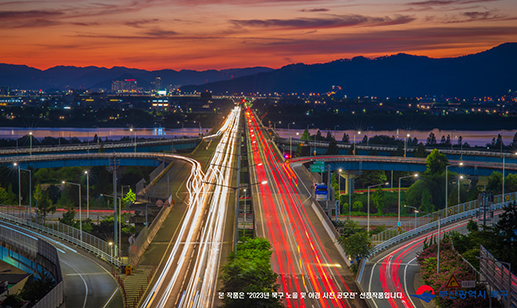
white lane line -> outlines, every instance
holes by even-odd
[[[409,294],[407,290],[407,277],[406,273],[408,265],[414,261],[415,259],[416,261],[416,257],[412,259],[406,264],[406,265],[404,269],[404,286],[405,292],[408,296],[407,297],[411,303],[413,307],[416,307],[415,303],[412,300],[411,296],[409,296]]]
[[[62,262],[66,264],[76,272],[82,280],[84,284],[85,288],[85,296],[84,300],[83,307],[84,308],[86,307],[88,292],[88,287],[86,282],[82,275],[71,265],[65,261],[64,260],[60,260],[60,262]]]
[[[106,308],[111,301],[115,295],[119,288],[118,287],[116,288],[115,289],[112,294],[103,307],[104,308]]]

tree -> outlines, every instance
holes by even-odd
[[[6,205],[10,203],[9,196],[6,190],[2,187],[0,187],[0,204],[5,205]]]
[[[319,141],[325,140],[324,139],[322,135],[320,130],[318,128],[315,139]]]
[[[276,291],[279,287],[276,283],[277,279],[277,275],[271,268],[270,261],[272,252],[270,244],[265,238],[245,238],[242,243],[237,244],[237,257],[230,256],[230,263],[223,267],[221,277],[222,287],[220,291],[226,294],[228,292],[244,292],[245,295],[243,299],[234,299],[226,296],[223,300],[224,308],[235,307],[267,307],[278,308],[283,307],[279,298],[274,298],[270,295],[268,298],[252,299],[246,296],[247,292],[257,292],[270,294]]]
[[[38,216],[42,217],[44,222],[46,218],[46,217],[48,213],[55,213],[57,206],[53,204],[49,197],[49,192],[45,190],[46,191],[42,191],[41,186],[42,185],[38,185],[33,193],[34,199],[36,200],[37,206],[37,212]]]
[[[377,208],[379,216],[380,215],[382,215],[382,210],[384,209],[385,205],[384,201],[385,197],[384,191],[383,191],[381,186],[378,186],[374,192],[373,191],[372,197],[371,197],[375,207]]]
[[[435,174],[440,174],[444,172],[446,167],[448,164],[448,160],[445,155],[446,154],[441,153],[438,149],[435,149],[427,156],[426,161],[427,170],[423,173],[430,175]]]
[[[327,131],[327,134],[325,138],[325,141],[331,141],[333,139],[335,140],[334,136],[332,135],[330,131]]]
[[[347,237],[342,236],[338,239],[340,243],[343,247],[344,252],[354,260],[361,260],[363,257],[368,255],[369,250],[371,246],[370,240],[366,232],[359,232]]]
[[[362,202],[360,201],[356,201],[352,204],[353,210],[357,212],[362,211],[363,207],[364,207]]]
[[[367,135],[364,135],[363,139],[362,139],[361,143],[366,144],[368,143],[368,139]]]
[[[432,132],[431,132],[428,137],[427,140],[426,145],[431,146],[437,145],[435,144],[437,143],[435,134]]]
[[[349,135],[345,132],[343,135],[342,140],[343,143],[347,143],[347,145],[350,141]],[[517,136],[517,133],[516,134]]]
[[[328,146],[326,154],[329,155],[335,155],[339,154],[339,149],[337,143],[337,142],[333,136],[331,134],[331,140],[330,138],[329,146]]]
[[[486,189],[489,193],[496,194],[500,194],[502,191],[502,173],[500,172],[495,171],[488,177],[487,182]]]
[[[507,247],[507,251],[501,253],[505,255],[505,261],[516,265],[517,259],[517,253],[513,247],[515,246],[515,242],[517,242],[517,234],[515,230],[517,230],[517,205],[515,201],[504,208],[503,207],[504,213],[500,215],[500,219],[494,228],[503,236],[504,247]]]
[[[425,147],[423,144],[424,143],[419,143],[416,150],[415,151],[413,155],[414,157],[425,158],[427,155]]]
[[[303,133],[301,137],[301,140],[304,140],[308,142],[310,139],[310,133],[307,128]]]

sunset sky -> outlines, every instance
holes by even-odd
[[[152,70],[165,69],[194,69],[198,70],[261,66],[276,68],[292,63],[317,63],[358,56],[382,56],[401,52],[434,57],[452,57],[482,51],[506,42],[517,42],[517,0],[403,0],[395,1],[373,0],[323,0],[319,1],[287,0],[114,0],[92,1],[56,0],[10,1],[0,0],[0,63],[21,64],[43,69],[59,65],[114,67],[122,66]]]

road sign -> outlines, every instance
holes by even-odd
[[[451,275],[451,277],[448,282],[446,286],[446,288],[460,288],[460,285],[458,281],[454,276],[455,275]]]
[[[465,281],[461,281],[461,287],[464,288],[475,288],[476,286],[476,281],[474,280],[463,280]]]
[[[320,173],[325,172],[325,167],[324,163],[323,165],[318,164],[316,165],[317,164],[313,164],[310,166],[310,170],[311,172]]]
[[[314,161],[313,164],[316,165],[325,165],[325,162],[323,161]]]
[[[397,228],[398,233],[399,232],[401,231],[401,227],[399,225]]]
[[[449,215],[452,215],[453,214],[453,210],[451,209],[449,209],[448,212]]]

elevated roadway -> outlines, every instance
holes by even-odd
[[[296,174],[285,171],[280,155],[254,115],[247,109],[246,118],[250,167],[251,186],[255,217],[256,235],[268,238],[273,248],[272,264],[273,270],[279,274],[278,282],[283,293],[283,301],[287,307],[365,307],[365,303],[357,299],[351,300],[342,294],[358,291],[346,264],[343,254],[338,251],[338,244],[329,237],[328,221],[324,221],[326,217],[317,209],[310,195],[308,188],[295,183]],[[268,185],[259,185],[266,181]]]

